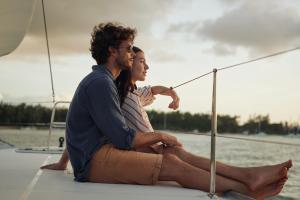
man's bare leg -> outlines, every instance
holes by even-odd
[[[231,166],[217,161],[216,168],[217,174],[233,179],[246,184],[251,190],[255,190],[264,186],[268,185],[281,179],[286,176],[284,172],[286,167],[288,170],[292,165],[292,161],[290,160],[283,163],[277,165],[257,167],[239,167]],[[192,154],[180,147],[168,147],[164,149],[164,153],[169,153],[174,154],[184,161],[194,166],[205,170],[210,172],[210,160],[206,158]]]
[[[176,181],[184,187],[188,188],[199,189],[208,192],[209,188],[210,173],[208,171],[198,168],[187,163],[183,161],[176,156],[171,154],[164,154],[163,157],[163,161],[161,170],[159,176],[159,180],[164,181]],[[220,193],[231,190],[241,193],[256,199],[263,199],[269,197],[274,196],[280,193],[286,180],[284,179],[276,183],[271,184],[266,186],[259,190],[255,191],[251,191],[247,186],[240,182],[217,175],[216,178],[216,192]],[[287,174],[287,169],[284,173]]]

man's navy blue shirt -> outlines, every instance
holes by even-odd
[[[90,161],[94,153],[101,148],[101,146],[107,143],[111,143],[118,149],[130,150],[135,134],[135,130],[129,128],[126,123],[121,111],[119,98],[112,74],[105,66],[97,65],[92,67],[93,71],[84,78],[80,83],[75,93],[69,108],[66,123],[66,128],[67,148],[70,160],[72,164],[76,181],[86,181],[89,175]]]

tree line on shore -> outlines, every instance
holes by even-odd
[[[265,116],[259,115],[249,118],[245,123],[241,124],[239,122],[239,116],[218,115],[217,122],[219,133],[244,133],[253,134],[262,132],[268,134],[286,134],[293,133],[295,134],[300,133],[299,126],[291,125],[286,122],[275,123],[271,123],[268,115]],[[211,129],[211,121],[210,114],[200,113],[192,114],[188,112],[181,112],[177,111],[173,112],[161,112],[153,110],[147,111],[151,123],[155,129],[164,130],[162,129],[189,132],[191,131],[196,132],[209,132]],[[38,105],[27,105],[23,103],[16,105],[0,102],[0,126],[36,126],[38,125],[45,126],[49,125],[52,110],[51,108]],[[55,121],[65,121],[67,113],[67,108],[57,108],[55,114]]]

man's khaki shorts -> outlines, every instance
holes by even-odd
[[[106,183],[117,183],[138,184],[149,185],[154,184],[157,182],[160,171],[162,164],[162,155],[158,153],[148,153],[133,151],[120,150],[116,148],[110,144],[106,144],[97,151],[92,158],[89,179],[89,181],[93,182]]]

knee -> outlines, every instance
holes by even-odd
[[[178,181],[180,178],[182,174],[183,168],[183,163],[176,155],[170,154],[163,154],[162,166],[159,177],[159,180],[170,181]]]
[[[177,156],[173,154],[167,153],[165,154],[163,154],[163,162],[168,163],[170,163],[172,165],[176,164],[180,162],[181,162],[180,158]]]
[[[177,181],[179,179],[185,174],[189,172],[188,170],[187,163],[180,159],[177,155],[171,154],[164,154],[163,157],[163,167],[165,170],[166,168],[169,173],[170,171],[169,175]]]
[[[182,156],[182,154],[184,150],[182,147],[175,146],[173,147],[165,147],[163,153],[164,154],[170,154],[178,156],[180,159]]]

